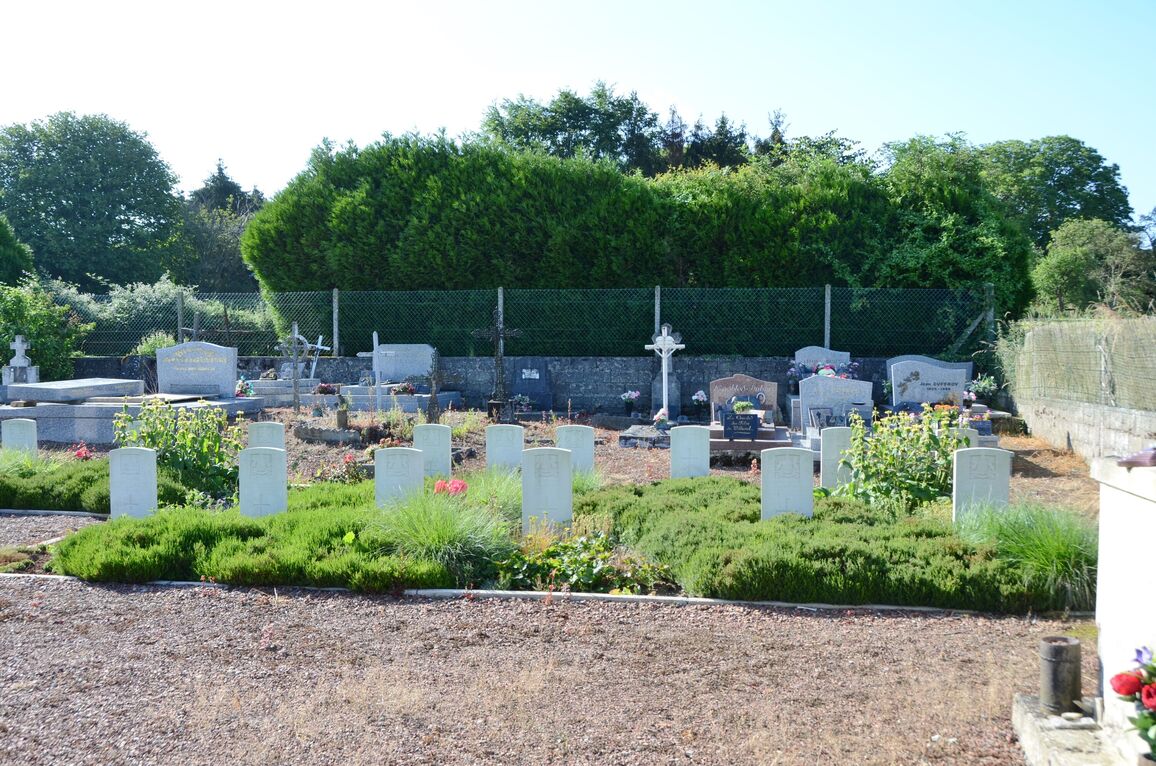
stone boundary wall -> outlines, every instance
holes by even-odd
[[[1047,441],[1058,448],[1069,448],[1089,461],[1095,458],[1111,455],[1124,456],[1156,444],[1156,412],[1055,399],[1038,398],[1029,400],[1016,399],[1017,412],[1027,423],[1030,433]]]
[[[636,388],[642,395],[638,410],[651,413],[658,405],[651,401],[652,383],[661,373],[661,363],[656,355],[632,357],[547,357],[556,411],[565,412],[568,406],[576,412],[619,414],[622,410],[621,392]],[[676,354],[672,358],[672,374],[678,378],[682,404],[686,408],[694,391],[708,389],[711,380],[740,373],[779,383],[779,410],[785,413],[789,388],[785,374],[793,359],[784,357],[700,357]],[[441,361],[444,391],[460,391],[468,407],[483,408],[493,388],[493,357],[444,357]],[[136,357],[80,357],[75,360],[75,377],[132,378],[155,381],[155,360]],[[355,357],[322,357],[317,363],[317,377],[325,382],[355,383],[370,371],[371,359]],[[882,358],[856,358],[860,365],[860,378],[873,381],[875,402],[884,402],[882,386],[886,373],[886,360]],[[250,379],[257,378],[263,370],[279,367],[285,360],[277,357],[239,357],[239,373]],[[511,384],[520,363],[518,357],[506,357],[505,362],[507,386]]]

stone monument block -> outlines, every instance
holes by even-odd
[[[189,394],[217,398],[233,398],[238,378],[237,369],[237,349],[199,341],[193,341],[157,350],[157,369],[158,389],[160,393]]]

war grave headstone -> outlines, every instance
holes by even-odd
[[[892,405],[950,402],[957,404],[962,402],[963,394],[969,379],[966,370],[958,368],[947,368],[922,361],[910,360],[888,365],[892,388]]]
[[[783,513],[797,513],[809,517],[813,515],[813,458],[811,450],[791,447],[762,450],[760,463],[761,475],[761,519],[767,519]]]
[[[192,341],[157,350],[157,368],[158,390],[162,393],[189,394],[228,399],[234,397],[237,381],[237,349],[200,341]]]
[[[140,447],[124,447],[109,451],[110,499],[110,517],[115,518],[120,516],[145,517],[154,512],[158,507],[157,463],[156,450]]]
[[[524,450],[522,465],[522,529],[525,533],[530,531],[532,518],[538,523],[554,526],[566,526],[572,521],[572,482],[571,451],[561,448],[542,447]]]
[[[980,436],[979,431],[973,428],[965,427],[950,428],[950,432],[959,438],[966,440],[963,448],[977,447],[982,446],[980,443]]]
[[[35,420],[23,418],[3,420],[0,424],[0,446],[6,450],[15,450],[28,452],[34,455],[38,452],[37,431],[37,424]]]
[[[535,410],[553,410],[553,391],[551,377],[546,357],[512,357],[512,366],[514,373],[510,388],[513,396],[527,396]]]
[[[589,472],[594,470],[595,431],[592,427],[579,425],[558,426],[555,431],[555,443],[558,448],[570,450],[572,454],[571,465],[574,471]]]
[[[247,430],[249,447],[269,447],[281,449],[285,449],[285,428],[283,423],[268,421],[250,423]]]
[[[662,324],[659,333],[654,335],[651,343],[644,346],[645,350],[652,350],[660,357],[661,361],[660,381],[661,385],[661,399],[652,396],[652,401],[661,401],[661,408],[666,410],[668,420],[676,420],[680,414],[680,399],[676,391],[672,393],[672,386],[670,370],[670,358],[677,351],[685,349],[685,345],[681,343],[682,337],[677,333],[672,333],[670,324]],[[673,384],[677,384],[676,378]]]
[[[871,381],[815,375],[799,381],[800,400],[802,415],[806,424],[804,444],[817,452],[820,447],[819,440],[822,430],[831,426],[847,426],[852,412],[856,412],[870,424],[873,406]]]
[[[670,430],[670,478],[686,478],[706,476],[710,474],[710,427],[684,425],[675,427]]]
[[[14,351],[14,355],[7,365],[0,370],[0,379],[5,387],[17,383],[39,383],[39,367],[31,364],[31,359],[24,353],[31,348],[22,335],[17,335],[9,347]]]
[[[489,425],[485,430],[486,450],[486,468],[498,468],[510,470],[517,469],[521,467],[524,444],[524,428],[519,425],[507,424]]]
[[[379,508],[394,500],[422,492],[424,487],[424,454],[420,449],[402,447],[381,448],[374,452],[375,503]]]
[[[252,517],[260,517],[282,512],[287,509],[287,463],[285,450],[267,447],[252,447],[241,450],[238,456],[239,478],[239,507],[242,515]]]
[[[832,489],[850,482],[851,472],[849,467],[841,464],[844,452],[851,447],[851,427],[828,427],[821,431],[820,487]]]
[[[977,506],[1000,508],[1006,507],[1009,502],[1011,468],[1013,452],[996,448],[966,448],[956,450],[953,454],[953,481],[952,504],[954,523]]]
[[[422,451],[423,455],[423,471],[426,476],[442,476],[447,478],[451,475],[452,457],[451,439],[452,435],[452,430],[449,426],[440,424],[421,424],[414,427],[413,436],[413,447]]]

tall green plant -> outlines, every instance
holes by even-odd
[[[93,330],[93,325],[85,323],[69,307],[56,305],[48,292],[36,278],[26,278],[18,287],[0,286],[0,348],[6,349],[16,335],[24,335],[31,347],[29,355],[40,368],[41,378],[45,380],[69,379],[73,374],[72,357],[78,354],[81,342]]]
[[[216,407],[184,408],[177,410],[165,402],[145,401],[135,417],[126,410],[114,417],[115,442],[120,446],[145,447],[156,450],[158,465],[170,468],[184,485],[210,494],[215,497],[223,497],[235,493],[237,486],[236,456],[243,447],[241,426],[229,424],[226,411]]]

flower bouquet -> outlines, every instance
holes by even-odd
[[[1153,651],[1148,647],[1142,647],[1136,651],[1134,662],[1136,669],[1119,673],[1110,679],[1110,686],[1123,700],[1133,702],[1136,710],[1136,715],[1127,719],[1135,728],[1149,749],[1148,760],[1156,762],[1156,702],[1156,663],[1153,658]]]
[[[626,414],[629,415],[633,412],[635,405],[641,394],[639,390],[628,390],[619,395],[621,400],[622,400]]]
[[[708,399],[707,393],[703,390],[698,390],[691,396],[692,405],[696,416],[701,416],[703,412],[707,407]]]

